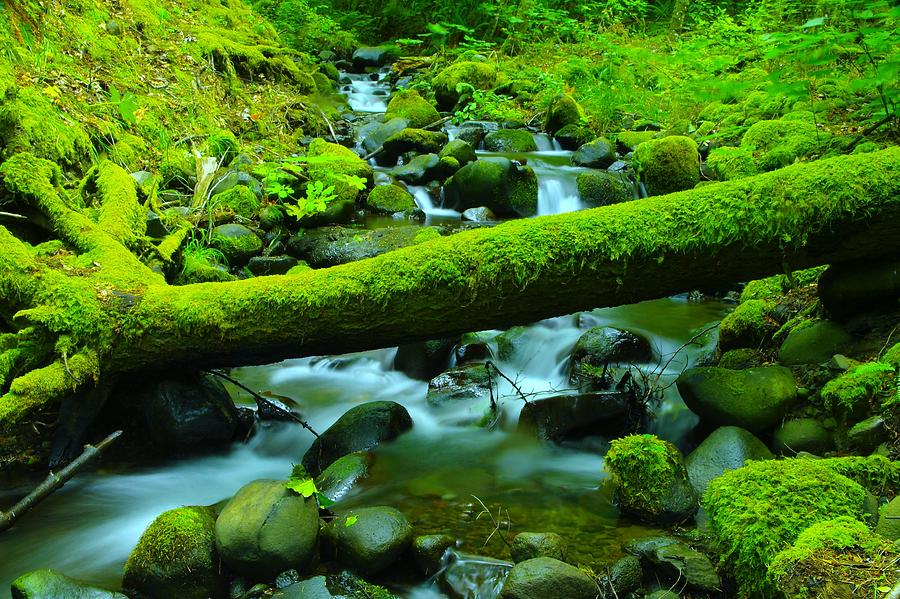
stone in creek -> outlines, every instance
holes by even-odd
[[[511,544],[510,550],[513,561],[517,563],[539,557],[549,557],[565,562],[566,554],[566,543],[560,535],[550,532],[521,532],[515,536]]]
[[[498,216],[527,217],[537,214],[538,190],[537,177],[531,168],[517,165],[506,159],[486,160],[480,159],[463,167],[445,183],[445,206],[461,211],[474,207],[485,206]]]
[[[612,327],[600,327],[591,328],[581,335],[574,347],[570,358],[569,375],[570,381],[578,381],[585,366],[602,369],[604,365],[615,366],[650,362],[653,358],[653,352],[648,339],[633,332]]]
[[[523,153],[537,151],[537,145],[532,135],[528,131],[520,129],[501,129],[487,134],[483,141],[485,150],[493,152]]]
[[[641,587],[643,576],[643,572],[640,559],[632,555],[628,555],[615,562],[608,570],[608,575],[604,576],[600,581],[600,587],[604,592],[608,589],[612,591],[614,596],[620,597],[624,597]]]
[[[685,463],[690,481],[697,493],[698,497],[702,497],[711,481],[728,471],[742,467],[747,460],[771,459],[774,457],[764,443],[747,430],[732,426],[725,426],[717,429],[711,434],[686,458]]]
[[[51,570],[37,570],[25,574],[14,580],[11,586],[12,599],[127,599],[126,595],[91,586]]]
[[[453,157],[458,161],[461,166],[475,161],[477,158],[475,151],[471,145],[464,140],[458,138],[449,142],[438,154],[440,158]]]
[[[258,256],[251,258],[248,264],[248,268],[254,276],[281,275],[285,274],[292,268],[298,264],[298,260],[290,256],[283,255],[281,256]]]
[[[392,440],[412,428],[412,420],[406,409],[400,404],[389,401],[366,402],[349,410],[315,440],[303,457],[302,464],[312,476],[317,476],[338,459],[353,452],[371,450],[384,442]]]
[[[411,378],[422,380],[428,380],[438,375],[447,367],[456,342],[456,338],[443,338],[402,345],[398,349],[394,359],[393,368],[405,374]]]
[[[599,392],[557,396],[532,400],[522,408],[519,416],[518,427],[520,431],[531,432],[543,440],[555,442],[579,438],[589,435],[605,434],[616,435],[623,433],[628,425],[627,417],[629,410],[629,393],[616,391],[604,392]]]
[[[440,534],[424,535],[414,537],[412,546],[413,557],[420,573],[424,576],[431,576],[438,572],[443,566],[443,559],[446,552],[455,546],[456,542],[454,538],[448,535]]]
[[[462,212],[462,219],[467,221],[476,222],[489,222],[497,220],[496,216],[488,207],[476,207],[474,208],[470,208]]]
[[[377,46],[373,47],[361,47],[354,51],[352,58],[352,63],[355,70],[361,71],[369,67],[379,67],[384,66],[393,62],[398,58],[396,51],[390,46]]]
[[[322,532],[326,545],[336,560],[364,575],[378,574],[391,566],[407,552],[412,542],[413,529],[403,513],[391,507],[376,506],[351,510],[334,519],[323,528]]]
[[[315,479],[316,488],[331,501],[338,501],[347,495],[360,481],[369,477],[369,469],[373,460],[371,454],[366,452],[355,452],[342,457],[331,464]]]
[[[572,163],[576,166],[601,169],[605,169],[615,163],[617,157],[614,144],[605,138],[601,137],[579,147],[572,157]]]
[[[597,583],[583,571],[571,565],[555,559],[546,557],[539,557],[518,563],[511,570],[502,588],[499,599],[547,599],[553,597],[572,599],[595,599],[599,593]]]
[[[686,584],[691,589],[703,592],[713,592],[721,587],[721,581],[712,562],[706,555],[675,539],[667,537],[646,537],[629,542],[624,549],[630,553],[639,557],[645,565],[654,569],[671,582],[679,581]]]

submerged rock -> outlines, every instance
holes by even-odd
[[[128,599],[125,595],[88,585],[51,570],[37,570],[25,574],[14,580],[11,586],[12,599]]]
[[[548,557],[539,557],[518,563],[510,571],[501,591],[499,599],[547,599],[553,597],[572,599],[595,599],[598,594],[598,586],[592,578],[576,567]]]
[[[626,550],[640,557],[645,564],[653,568],[668,581],[686,585],[690,589],[703,592],[714,592],[721,587],[721,580],[714,565],[706,555],[675,539],[664,537],[652,537],[632,541],[626,546]]]
[[[566,560],[566,544],[560,535],[550,532],[521,532],[515,536],[511,544],[510,550],[513,561],[517,563],[539,557],[547,557],[562,561]]]
[[[316,439],[303,457],[302,464],[310,474],[316,476],[338,459],[354,452],[371,450],[383,442],[392,440],[412,428],[412,420],[406,409],[398,403],[387,401],[376,401],[362,404],[350,409]]]
[[[773,459],[773,455],[761,440],[748,431],[734,426],[726,426],[717,429],[711,434],[686,458],[685,463],[690,481],[699,497],[703,496],[710,481],[720,476],[726,471],[742,467],[747,460]]]
[[[499,216],[522,217],[534,216],[537,212],[538,192],[537,178],[532,168],[519,166],[506,159],[480,159],[463,167],[447,181],[444,189],[445,195],[445,206],[461,211],[474,207],[485,206]]]
[[[364,575],[376,574],[391,566],[409,549],[412,539],[413,530],[403,513],[391,507],[367,507],[349,511],[329,522],[323,529],[323,537],[335,559]]]
[[[287,569],[303,570],[315,559],[319,529],[318,506],[315,498],[305,498],[287,489],[282,481],[272,480],[257,480],[246,485],[225,505],[215,524],[216,543],[223,562],[235,572],[252,580],[270,580]]]

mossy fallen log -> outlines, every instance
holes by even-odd
[[[677,193],[573,213],[509,222],[490,229],[471,230],[351,264],[289,276],[270,276],[231,282],[170,287],[122,245],[130,227],[114,236],[66,202],[55,165],[22,153],[0,166],[5,190],[44,213],[73,254],[45,256],[0,226],[0,309],[8,322],[40,332],[52,348],[34,370],[9,376],[0,399],[0,431],[25,420],[38,409],[93,386],[136,371],[191,366],[231,366],[264,363],[299,356],[349,352],[522,323],[580,310],[629,303],[799,268],[891,254],[900,249],[900,148],[801,164],[766,174]],[[99,186],[110,202],[111,186]],[[0,362],[23,363],[0,354]]]

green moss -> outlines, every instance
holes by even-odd
[[[441,132],[429,131],[421,129],[406,128],[390,136],[383,144],[383,149],[385,154],[394,158],[406,152],[414,152],[418,154],[437,154],[448,141],[447,135]]]
[[[576,181],[579,197],[584,204],[590,207],[604,206],[632,200],[633,198],[632,186],[624,175],[591,170],[578,173]]]
[[[889,391],[889,383],[895,370],[893,366],[879,362],[870,362],[853,367],[836,378],[830,381],[822,388],[820,395],[822,406],[831,413],[835,415],[845,416],[858,415],[866,410],[875,398]]]
[[[460,84],[468,84],[475,89],[484,90],[491,89],[497,82],[497,70],[493,64],[485,62],[478,62],[464,61],[455,63],[446,68],[436,75],[432,81],[432,88],[439,107],[445,110],[451,110],[460,99],[461,92],[459,88]]]
[[[752,152],[748,148],[736,147],[720,147],[711,151],[707,159],[707,165],[714,171],[718,180],[732,180],[754,175],[758,173]]]
[[[693,188],[700,181],[698,150],[696,142],[692,138],[681,136],[669,136],[657,140],[653,140],[640,144],[635,151],[633,161],[637,173],[651,195],[660,195]]]
[[[346,181],[347,176],[362,178],[369,184],[373,180],[374,172],[371,166],[348,148],[319,139],[314,139],[307,150],[308,166],[308,172],[311,180],[325,182],[330,185],[334,185],[338,201],[354,201],[359,193],[358,189]]]
[[[239,144],[236,137],[231,131],[223,129],[215,129],[207,136],[205,155],[217,157],[221,163],[227,165],[236,156],[239,151]]]
[[[657,139],[660,135],[660,133],[656,131],[621,131],[615,136],[618,143],[628,148],[633,150],[643,143]]]
[[[381,185],[376,187],[370,192],[366,202],[367,207],[374,212],[390,214],[416,209],[416,204],[412,195],[403,188],[397,185]]]
[[[285,273],[288,276],[292,276],[296,275],[303,274],[312,270],[312,269],[305,261],[301,261],[301,262],[294,266]]]
[[[412,241],[413,245],[421,244],[441,237],[439,230],[434,227],[423,227],[417,231]]]
[[[135,247],[146,233],[146,210],[138,201],[135,180],[122,168],[111,162],[103,162],[98,169],[97,188],[102,200],[98,221],[98,225],[108,234],[128,247]]]
[[[681,454],[672,444],[653,435],[630,435],[613,441],[605,458],[606,466],[612,477],[613,484],[619,489],[620,501],[634,503],[636,508],[647,510],[652,513],[660,511],[665,505],[666,496],[676,479],[686,480],[687,475]]]
[[[900,343],[897,343],[887,350],[881,359],[880,362],[887,364],[896,368],[900,368]]]
[[[394,118],[402,118],[406,120],[409,127],[416,128],[425,127],[440,120],[440,113],[415,90],[402,90],[392,95],[384,117],[384,123]]]
[[[134,172],[140,170],[147,160],[148,150],[147,146],[143,139],[137,136],[129,134],[123,134],[117,137],[117,141],[107,150],[107,158],[130,172]]]
[[[900,462],[893,461],[881,455],[873,455],[869,456],[850,456],[815,460],[816,464],[853,480],[867,490],[877,496],[893,496],[900,495]]]
[[[758,351],[748,348],[739,348],[726,351],[721,357],[718,364],[719,368],[725,368],[735,370],[742,370],[763,365],[763,358]]]
[[[785,594],[786,599],[830,599],[837,596],[879,597],[879,587],[891,587],[895,580],[894,564],[900,557],[900,551],[896,545],[876,535],[863,523],[853,518],[844,516],[812,525],[799,536],[793,546],[782,551],[773,559],[768,571],[768,577],[772,584]]]
[[[769,171],[789,165],[800,159],[809,157],[822,150],[829,137],[827,133],[818,131],[813,123],[803,120],[781,120],[760,121],[749,128],[741,141],[741,148],[752,152],[756,166],[760,171]]]
[[[858,518],[862,516],[866,492],[859,484],[818,464],[819,460],[785,459],[752,462],[742,468],[727,472],[710,483],[703,502],[709,518],[710,528],[717,546],[723,556],[721,566],[739,583],[739,597],[773,598],[778,596],[776,588],[766,576],[767,569],[777,554],[796,540],[800,533],[818,522],[843,516]]]
[[[741,293],[740,302],[744,302],[755,299],[770,299],[781,295],[791,288],[791,281],[798,287],[803,287],[817,282],[818,278],[827,267],[822,266],[792,272],[790,277],[783,275],[778,275],[748,282]]]
[[[531,133],[526,130],[520,129],[502,129],[488,133],[484,140],[484,148],[488,151],[498,152],[521,153],[537,151],[537,145]]]
[[[749,300],[740,304],[721,321],[719,328],[719,346],[723,351],[740,348],[758,348],[768,341],[777,328],[775,322],[768,317],[770,306],[765,300]]]
[[[555,134],[568,125],[583,125],[587,118],[582,107],[573,97],[567,94],[559,94],[552,99],[549,104],[544,122],[544,129],[551,134]]]
[[[226,208],[231,210],[237,215],[243,218],[248,219],[256,215],[261,205],[260,201],[250,188],[243,185],[237,185],[224,192],[217,194],[211,198],[210,205],[219,208]]]

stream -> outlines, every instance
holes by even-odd
[[[548,445],[515,431],[521,403],[508,383],[502,382],[499,391],[506,424],[493,431],[459,424],[472,404],[437,411],[426,403],[427,382],[414,380],[392,368],[396,347],[357,354],[289,360],[278,364],[234,369],[231,374],[251,388],[294,398],[304,419],[321,432],[354,405],[373,400],[392,400],[406,406],[415,424],[411,432],[375,450],[371,476],[334,509],[373,505],[392,505],[406,513],[418,534],[448,533],[461,540],[462,556],[445,575],[461,596],[473,599],[495,599],[507,571],[507,565],[465,555],[503,555],[506,550],[496,535],[487,542],[493,528],[478,502],[509,519],[511,531],[556,531],[568,541],[571,562],[599,566],[620,556],[622,542],[648,533],[647,527],[619,516],[604,481],[603,458],[607,441],[592,438],[567,446]],[[123,563],[146,526],[163,511],[177,506],[216,503],[234,494],[242,485],[257,478],[286,478],[312,442],[312,436],[297,425],[265,424],[246,444],[236,443],[226,452],[125,469],[111,465],[76,477],[11,530],[0,536],[0,597],[8,597],[11,579],[32,569],[52,568],[77,578],[115,588],[120,584]],[[565,387],[568,356],[580,335],[590,326],[611,325],[646,335],[663,363],[708,324],[723,317],[727,306],[717,301],[688,301],[686,295],[544,320],[529,326],[511,356],[496,365],[526,393],[551,392]],[[564,212],[581,208],[574,181],[578,170],[569,163],[570,152],[559,151],[546,137],[539,139],[540,151],[523,155],[539,176],[539,214]],[[674,386],[667,387],[650,431],[683,446],[697,418],[685,408]],[[352,109],[362,112],[384,112],[386,105],[386,82],[357,74],[345,88]],[[663,372],[659,383],[666,387],[678,373],[714,346],[715,339],[709,336],[679,352]],[[433,584],[412,583],[393,589],[404,598],[427,599],[448,597]],[[453,218],[459,215],[433,204],[427,194],[413,189],[422,209],[431,217]],[[7,506],[27,488],[0,489],[0,506]],[[235,387],[229,387],[237,401],[250,403],[250,397]],[[498,155],[479,152],[480,159]]]

